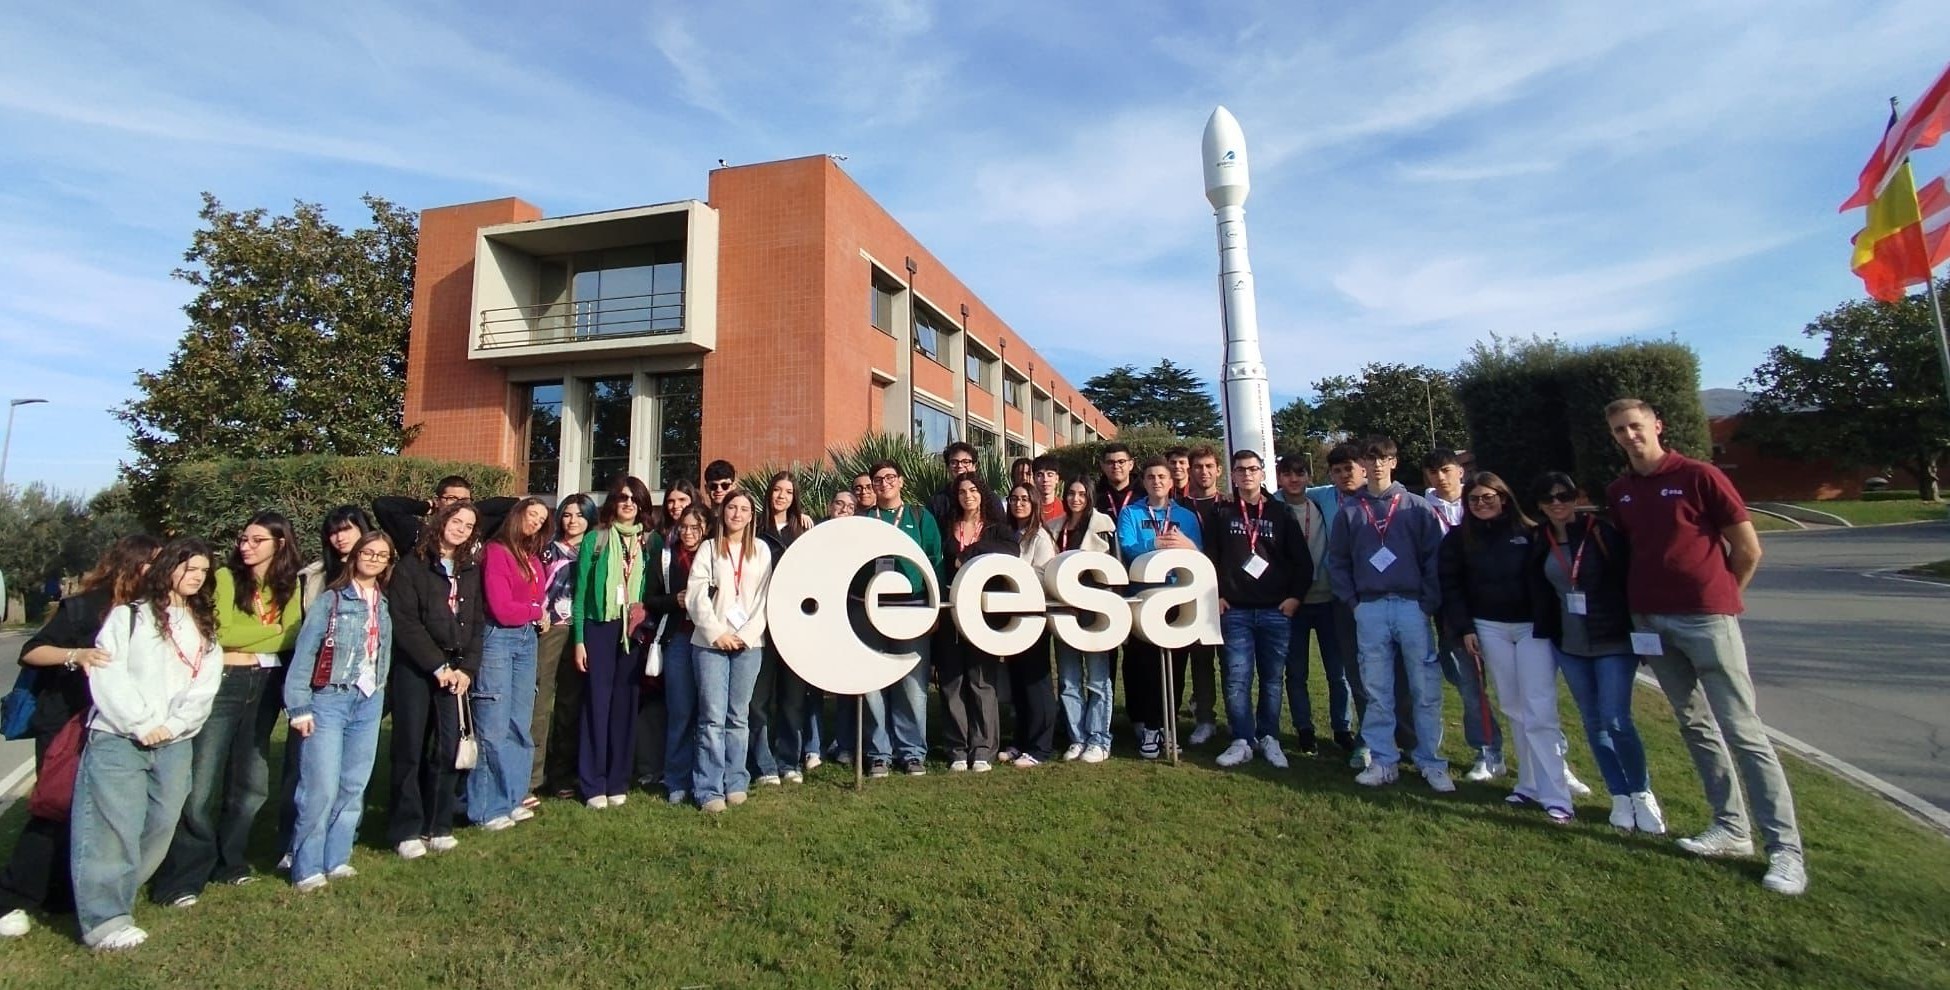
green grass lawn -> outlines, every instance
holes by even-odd
[[[1839,516],[1858,526],[1926,521],[1940,521],[1950,518],[1950,503],[1938,502],[1923,502],[1914,498],[1904,500],[1896,499],[1872,501],[1844,500],[1795,502],[1794,505]]]
[[[1762,512],[1755,511],[1749,514],[1757,532],[1797,531],[1802,528],[1794,523]]]
[[[1943,560],[1919,566],[1904,572],[1918,576],[1950,580],[1950,560]]]
[[[1807,897],[1787,899],[1761,889],[1762,861],[1698,861],[1665,839],[1619,836],[1606,825],[1603,793],[1580,803],[1577,825],[1552,827],[1539,812],[1506,808],[1507,779],[1437,797],[1414,776],[1379,792],[1359,788],[1333,748],[1279,772],[1258,761],[1239,771],[1217,770],[1208,746],[1179,767],[1136,760],[1121,740],[1113,761],[968,775],[892,778],[853,794],[850,772],[829,764],[804,785],[764,789],[747,805],[716,819],[640,796],[623,809],[599,812],[549,800],[536,820],[497,835],[463,829],[459,850],[409,863],[369,846],[354,853],[360,877],[305,896],[275,878],[242,888],[214,888],[190,911],[137,906],[150,943],[130,953],[98,958],[76,946],[68,917],[0,945],[0,987],[545,987],[586,985],[930,987],[1755,987],[1917,988],[1950,986],[1950,845],[1877,800],[1797,761],[1789,761],[1813,877]],[[1642,690],[1638,704],[1659,790],[1676,833],[1703,828],[1708,813],[1663,701]],[[1572,738],[1573,761],[1587,782],[1600,780],[1580,734]],[[0,820],[0,844],[17,834],[19,804]],[[1463,755],[1452,697],[1448,752]]]

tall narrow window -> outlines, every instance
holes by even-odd
[[[628,451],[631,435],[633,389],[630,377],[592,379],[588,381],[590,414],[587,450],[590,458],[592,488],[599,490],[605,488],[612,476],[628,472]]]
[[[894,320],[895,296],[899,289],[875,276],[870,285],[870,305],[869,316],[871,325],[891,334],[895,328]]]
[[[701,466],[702,373],[694,371],[657,375],[654,380],[655,396],[658,403],[658,419],[661,429],[653,479],[646,479],[653,488],[660,489],[677,478],[689,478],[694,484],[700,480]]]
[[[922,402],[915,402],[913,409],[913,429],[912,436],[927,452],[939,452],[958,438],[959,421],[953,414]]]
[[[561,415],[563,400],[563,386],[561,382],[533,383],[528,388],[527,452],[523,473],[527,493],[553,495],[560,490]]]
[[[937,362],[942,362],[946,335],[953,331],[943,318],[922,309],[917,312],[914,330],[914,349]]]

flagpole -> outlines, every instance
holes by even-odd
[[[1928,299],[1936,326],[1935,341],[1939,352],[1940,364],[1944,379],[1945,398],[1946,404],[1950,406],[1950,329],[1946,329],[1945,319],[1933,271],[1925,281],[1925,294]]]

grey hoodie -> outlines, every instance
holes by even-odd
[[[1344,502],[1333,518],[1328,554],[1328,570],[1335,598],[1351,604],[1393,594],[1415,599],[1426,614],[1436,614],[1441,600],[1437,557],[1444,531],[1429,502],[1396,483],[1377,496],[1365,488]],[[1395,557],[1385,570],[1376,568],[1372,558],[1384,545]]]

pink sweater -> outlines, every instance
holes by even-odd
[[[511,627],[523,626],[541,620],[543,613],[543,586],[545,571],[539,558],[530,558],[530,565],[535,576],[531,579],[524,575],[513,554],[500,543],[491,543],[486,547],[483,562],[483,573],[486,611],[491,622],[498,626]]]

